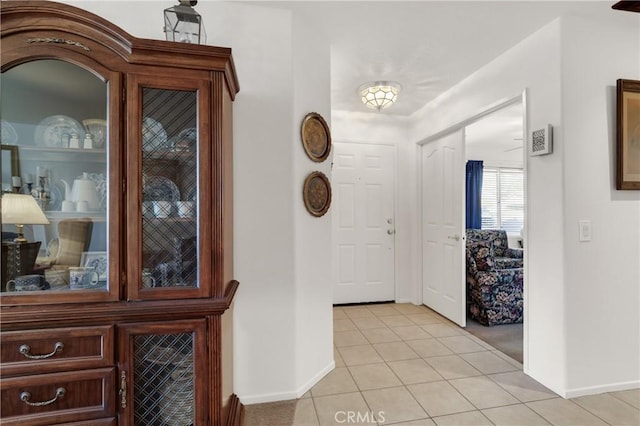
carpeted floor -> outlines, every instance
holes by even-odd
[[[488,327],[481,324],[468,317],[466,331],[486,342],[510,357],[521,363],[523,362],[523,324],[504,324]]]
[[[245,409],[245,415],[244,424],[254,426],[295,425],[294,421],[296,409],[298,403],[297,399],[283,401],[252,405]]]

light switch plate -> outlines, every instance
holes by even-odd
[[[592,232],[591,221],[589,220],[583,220],[579,221],[579,241],[584,242],[592,241],[591,240],[591,236]]]

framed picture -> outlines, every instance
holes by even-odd
[[[108,259],[107,252],[97,251],[92,252],[83,252],[81,259],[80,265],[86,267],[95,269],[98,274],[99,281],[107,281],[107,273]]]
[[[12,183],[12,176],[20,176],[19,157],[18,146],[10,145],[4,145],[0,145],[1,157],[2,183],[3,187],[10,187]]]
[[[619,79],[617,83],[617,156],[616,179],[616,188],[619,190],[640,190],[640,81]]]

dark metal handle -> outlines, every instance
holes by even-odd
[[[51,399],[47,401],[37,402],[30,402],[29,400],[31,397],[31,393],[24,391],[20,394],[20,400],[26,404],[30,406],[38,407],[43,406],[49,405],[57,401],[58,399],[63,397],[66,393],[66,389],[62,387],[56,389],[56,395]]]
[[[46,359],[54,356],[58,352],[62,351],[65,345],[61,342],[56,342],[53,351],[47,354],[39,355],[33,355],[29,353],[31,349],[29,345],[24,344],[19,347],[19,352],[27,358],[35,360]]]

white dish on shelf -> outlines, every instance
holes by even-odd
[[[170,201],[174,202],[180,200],[180,191],[174,182],[166,177],[158,176],[147,176],[143,182],[143,201]]]
[[[81,142],[84,137],[84,131],[82,126],[79,122],[72,118],[64,115],[54,115],[45,118],[39,123],[34,132],[34,140],[36,145],[51,148],[67,148],[71,135],[75,133]]]
[[[0,122],[1,130],[0,140],[2,144],[7,145],[15,145],[18,141],[18,135],[14,127],[6,120],[2,119]]]
[[[161,123],[149,117],[144,117],[142,124],[142,135],[143,143],[142,147],[144,151],[153,151],[161,149],[167,149],[168,135]]]

